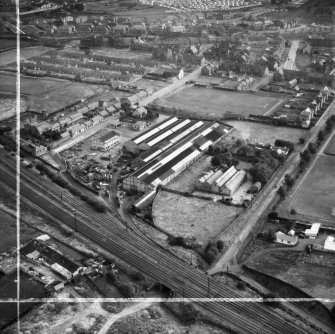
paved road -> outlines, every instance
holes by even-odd
[[[235,260],[235,257],[239,250],[243,247],[243,243],[265,210],[271,203],[279,187],[284,182],[285,174],[291,174],[297,167],[300,161],[299,152],[294,152],[284,164],[281,170],[276,173],[265,186],[262,193],[252,203],[248,210],[234,221],[218,238],[224,241],[226,245],[229,245],[229,249],[225,252],[212,268],[207,272],[212,275],[218,272],[226,270],[228,265]],[[301,151],[305,150],[310,142],[314,142],[317,137],[318,130],[323,127],[329,115],[335,113],[335,99],[333,101],[311,132],[311,136],[309,140],[307,140]]]
[[[292,70],[296,70],[295,62],[296,54],[299,44],[300,40],[293,40],[291,46],[287,59],[285,64],[284,69]]]

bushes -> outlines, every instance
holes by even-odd
[[[216,244],[217,248],[220,253],[223,251],[224,247],[224,242],[222,240],[218,240]]]
[[[243,281],[239,281],[237,284],[237,288],[240,290],[245,290],[246,288],[246,283]]]
[[[222,251],[224,244],[218,241],[216,244],[212,242],[209,242],[205,250],[204,255],[205,260],[210,264],[213,264],[217,257],[220,251],[219,249],[220,246],[221,251]],[[218,246],[219,244],[219,247]]]
[[[106,275],[106,279],[109,283],[113,283],[117,281],[117,275],[111,270],[109,271],[108,271]]]
[[[138,281],[143,281],[145,280],[145,276],[140,272],[136,271],[136,272],[131,273],[131,276],[133,280]]]
[[[275,140],[275,146],[283,147],[287,147],[289,149],[289,153],[291,153],[294,149],[294,143],[292,143],[292,142],[280,139],[276,139],[278,140]]]
[[[177,236],[179,237],[171,237],[169,240],[169,244],[172,246],[179,246],[183,247],[187,246],[187,244],[185,238],[181,236]]]
[[[189,304],[185,304],[183,308],[183,318],[184,322],[188,324],[195,323],[197,319],[197,312],[192,304],[188,303]]]
[[[117,286],[121,293],[127,298],[133,298],[135,295],[135,289],[132,284],[128,283],[119,283],[118,286]]]

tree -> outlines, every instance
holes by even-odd
[[[300,153],[300,158],[306,162],[307,165],[312,159],[312,156],[310,152],[308,151],[310,150],[306,150]]]
[[[106,278],[109,283],[113,283],[117,281],[117,275],[111,270],[107,272],[106,277]]]
[[[286,195],[286,191],[282,185],[278,190],[277,192],[281,199],[284,199]]]
[[[308,150],[313,156],[316,152],[316,150],[313,144],[314,143],[309,143],[308,146]]]
[[[218,240],[216,245],[218,250],[220,251],[218,252],[222,252],[222,251],[224,247],[224,242],[222,240]]]
[[[305,139],[303,138],[299,138],[299,142],[300,144],[304,144],[305,143]]]
[[[317,137],[318,137],[319,142],[322,142],[325,138],[324,133],[321,129],[318,133]]]
[[[212,166],[216,167],[221,166],[221,162],[222,163],[220,158],[218,156],[214,156],[213,158],[212,156],[211,162]]]
[[[267,235],[268,241],[273,242],[276,240],[276,236],[274,231],[271,229],[269,229]]]
[[[273,211],[269,213],[268,216],[269,219],[277,219],[278,217],[278,213],[274,211]]]
[[[293,186],[294,182],[294,180],[291,175],[287,174],[285,176],[285,182],[288,188],[291,188]]]

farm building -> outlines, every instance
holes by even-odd
[[[241,185],[246,179],[246,172],[242,170],[240,170],[232,176],[220,189],[220,193],[231,196]]]
[[[295,236],[290,236],[283,233],[279,231],[275,233],[276,237],[276,240],[274,240],[278,243],[294,246],[298,243],[298,238]]]
[[[326,250],[335,251],[335,240],[334,236],[328,236],[325,241],[324,248]]]
[[[225,185],[237,172],[237,171],[234,166],[232,166],[222,175],[216,180],[212,186],[212,192],[217,193],[223,193],[224,188],[225,190]],[[228,195],[230,195],[229,193]]]
[[[139,153],[142,151],[146,151],[163,143],[164,148],[160,147],[163,152],[168,147],[187,137],[201,129],[207,128],[208,133],[211,132],[210,127],[211,127],[210,123],[206,123],[202,121],[194,121],[187,119],[179,119],[176,117],[171,117],[162,122],[155,127],[150,129],[129,141],[124,144],[126,151],[134,153]],[[230,128],[225,126],[216,130],[222,132],[222,136],[229,133]],[[144,158],[144,162],[148,162],[149,156]],[[159,154],[160,152],[153,150],[155,155]]]
[[[206,182],[214,173],[214,171],[212,170],[204,175],[199,179],[195,182],[195,188],[199,190],[206,191],[205,189],[207,185],[207,182]],[[208,187],[207,188],[208,190]]]
[[[146,122],[140,121],[138,121],[132,125],[132,128],[137,131],[139,131],[143,130],[146,126]]]
[[[132,116],[137,117],[143,118],[143,117],[147,115],[147,110],[143,107],[139,107],[141,108],[137,108],[132,114]]]
[[[106,151],[118,145],[119,143],[119,136],[113,131],[111,131],[106,134],[92,141],[92,148],[95,149],[100,149],[104,151]]]
[[[222,170],[217,170],[217,171],[210,174],[207,174],[207,177],[204,178],[203,182],[200,181],[201,179],[196,182],[196,185],[197,189],[208,192],[212,192],[212,187],[215,181],[219,178],[224,174]]]
[[[123,188],[126,190],[134,190],[145,193],[154,189],[159,185],[165,185],[184,170],[197,159],[207,150],[208,146],[214,144],[226,134],[217,122],[208,123],[200,122],[201,126],[188,135],[178,139],[167,149],[156,153],[146,158],[146,164],[130,176],[123,180]],[[147,138],[151,136],[149,132],[142,135]],[[156,144],[156,139],[148,139],[154,141],[151,145],[156,145],[159,141]],[[142,142],[141,136],[134,141]],[[170,118],[169,120],[179,121],[178,119]],[[159,132],[160,130],[156,128],[155,128]]]
[[[305,230],[305,234],[307,237],[315,239],[317,236],[318,235],[321,224],[319,223],[315,223],[313,224],[312,224],[311,228]]]

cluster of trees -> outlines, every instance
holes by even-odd
[[[253,178],[254,182],[261,182],[262,184],[266,184],[280,164],[283,160],[283,157],[278,155],[275,151],[271,151],[266,149],[256,150],[256,156],[253,161],[255,163],[253,167],[248,171]]]
[[[294,151],[295,146],[293,142],[285,140],[280,139],[276,139],[278,140],[275,140],[275,146],[282,147],[287,147],[289,149],[289,153],[292,153],[290,152]]]
[[[223,241],[221,240],[219,240],[215,243],[211,241],[207,244],[207,245],[204,252],[204,257],[206,261],[210,264],[214,263],[214,262],[219,254],[223,252],[225,246]]]
[[[109,270],[106,275],[106,279],[110,284],[114,284],[119,291],[127,298],[131,298],[135,296],[135,291],[136,293],[134,286],[129,282],[120,282],[117,275],[114,271],[110,270]],[[136,275],[136,280],[140,281],[145,279],[142,273],[138,273],[138,275]]]
[[[232,155],[227,147],[222,147],[210,145],[208,149],[208,154],[212,156],[211,163],[213,167],[219,167],[223,165],[227,166],[229,167],[233,165],[236,166],[238,165],[239,161],[235,159],[233,159]]]
[[[98,201],[90,197],[84,193],[79,190],[68,182],[64,177],[56,173],[44,165],[40,163],[36,165],[36,169],[38,169],[42,175],[46,174],[53,182],[57,184],[61,187],[68,190],[75,196],[80,198],[95,209],[97,211],[102,213],[107,211],[106,207]]]

